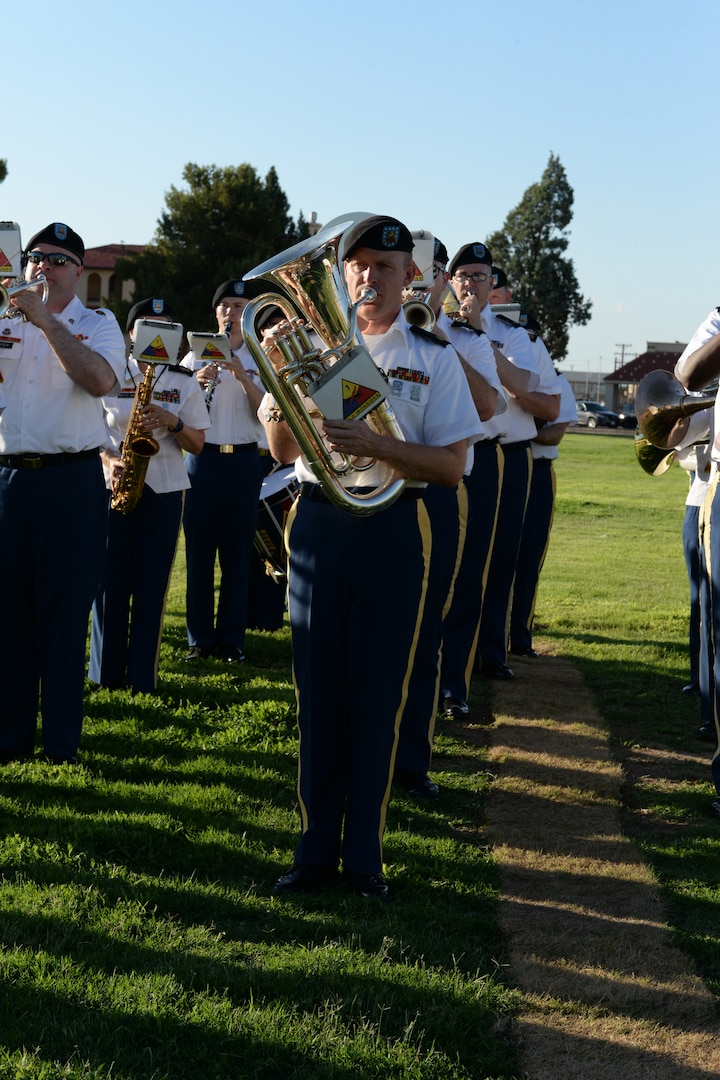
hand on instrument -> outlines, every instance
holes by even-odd
[[[107,449],[101,450],[101,456],[104,466],[108,469],[112,490],[114,491],[123,473],[122,457]]]
[[[150,404],[143,409],[142,413],[143,427],[145,431],[150,432],[154,430],[165,428],[175,427],[178,422],[178,417],[174,414],[154,404]]]
[[[460,297],[460,312],[463,318],[467,319],[468,323],[476,329],[482,329],[480,315],[481,309],[477,297],[473,294],[469,294]]]
[[[196,373],[197,379],[203,389],[206,389],[211,382],[219,383],[221,381],[219,377],[219,372],[224,365],[214,362],[212,362],[199,369]]]
[[[42,284],[38,284],[37,288],[25,288],[10,298],[10,306],[21,312],[26,320],[39,327],[50,318],[46,306],[42,300]]]
[[[332,451],[358,458],[379,458],[380,437],[365,423],[361,420],[350,421],[325,419],[323,423],[323,429],[327,437]]]

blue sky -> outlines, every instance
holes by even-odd
[[[594,302],[591,323],[572,330],[565,370],[612,369],[617,357],[644,351],[647,341],[685,341],[720,297],[715,257],[718,241],[717,47],[720,7],[716,0],[678,4],[609,0],[576,7],[554,0],[488,6],[463,0],[453,5],[366,0],[360,4],[216,1],[207,7],[184,0],[126,0],[107,12],[83,0],[64,7],[38,0],[13,15],[5,54],[5,118],[0,145],[10,173],[0,188],[0,219],[19,221],[24,239],[53,219],[67,221],[92,245],[150,242],[170,186],[181,187],[183,166],[252,164],[262,176],[274,165],[294,216],[315,212],[321,222],[355,210],[396,214],[411,228],[428,228],[453,251],[498,229],[529,185],[540,179],[551,152],[560,158],[576,196],[569,248],[583,294]]]

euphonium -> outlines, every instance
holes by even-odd
[[[677,453],[674,449],[660,448],[650,443],[637,426],[634,441],[635,451],[638,462],[645,472],[653,476],[661,476],[667,472],[677,457]]]
[[[150,402],[155,372],[152,364],[148,364],[143,379],[136,387],[132,409],[121,450],[122,473],[113,490],[110,504],[112,509],[128,514],[135,509],[142,493],[149,461],[159,450],[158,441],[144,431],[142,419],[143,410]]]
[[[690,416],[715,405],[716,393],[698,395],[689,394],[671,372],[658,370],[648,374],[638,384],[635,406],[638,426],[649,443],[658,448],[667,450],[678,446],[683,442],[689,423]]]
[[[246,279],[263,278],[275,291],[261,295],[245,307],[242,316],[243,337],[258,366],[259,375],[266,389],[271,393],[311,469],[329,500],[342,509],[358,515],[369,515],[394,503],[407,483],[385,464],[332,453],[312,419],[306,400],[318,391],[318,382],[327,383],[336,364],[363,363],[381,389],[375,393],[379,403],[361,417],[375,432],[405,440],[390,403],[383,399],[388,380],[373,362],[357,328],[357,308],[377,295],[370,288],[356,304],[351,301],[339,265],[338,249],[343,235],[354,222],[346,221],[331,225],[244,275]],[[277,344],[284,362],[276,369],[261,346],[256,329],[259,314],[265,307],[279,307],[289,322]],[[344,487],[340,479],[351,470],[365,471],[377,464],[384,473],[381,482],[368,493],[352,492]],[[314,348],[307,330],[314,330],[325,351]]]

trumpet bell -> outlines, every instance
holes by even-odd
[[[689,423],[689,418],[695,413],[711,407],[715,404],[716,394],[690,395],[671,372],[658,370],[647,374],[638,385],[635,408],[638,426],[649,443],[658,448],[667,450],[678,446],[683,442]]]
[[[405,301],[402,306],[407,323],[425,330],[432,330],[436,321],[434,313],[430,305],[420,299],[412,298]]]

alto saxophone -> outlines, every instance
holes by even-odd
[[[153,364],[148,364],[143,379],[136,387],[132,410],[122,445],[121,454],[122,471],[119,479],[113,490],[110,503],[112,509],[128,514],[135,509],[142,493],[149,461],[159,450],[159,442],[144,431],[142,420],[143,409],[149,404],[151,398],[154,374]]]

